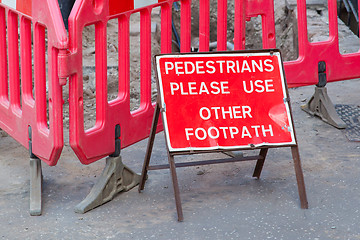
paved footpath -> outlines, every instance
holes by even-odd
[[[88,193],[100,174],[104,166],[104,160],[88,166],[81,165],[67,145],[57,167],[43,166],[44,181],[43,198],[43,215],[39,217],[29,217],[29,164],[27,151],[16,143],[9,137],[1,137],[0,145],[0,239],[192,239],[360,239],[360,188],[360,142],[349,142],[343,132],[302,111],[299,107],[313,94],[314,86],[290,89],[293,112],[299,145],[309,203],[309,210],[300,209],[296,183],[290,148],[269,149],[269,153],[260,181],[251,177],[255,162],[234,163],[178,169],[178,174],[185,221],[178,224],[169,170],[151,171],[145,190],[141,195],[134,189],[127,193],[118,195],[113,201],[82,215],[74,213],[73,209]],[[351,80],[328,84],[328,91],[333,103],[350,104],[360,104],[359,92],[360,80]],[[141,171],[147,140],[123,150],[122,154],[124,162],[136,172]],[[152,163],[167,163],[163,133],[159,133],[156,138]],[[177,161],[223,158],[219,153],[202,156],[177,157]]]

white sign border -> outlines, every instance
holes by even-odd
[[[171,146],[170,137],[168,129],[168,125],[166,115],[166,104],[164,100],[164,91],[162,85],[161,71],[159,61],[163,58],[169,58],[204,57],[210,57],[212,56],[217,57],[252,56],[268,56],[275,55],[278,59],[280,71],[281,81],[284,99],[290,99],[287,93],[285,80],[284,76],[283,65],[280,52],[278,51],[268,50],[270,51],[254,52],[241,52],[223,53],[225,52],[217,53],[202,53],[196,54],[192,53],[186,54],[174,54],[156,55],[155,58],[157,71],[157,75],[159,83],[160,96],[161,100],[161,108],[165,110],[160,112],[162,112],[163,125],[165,133],[165,137],[169,152],[181,152],[221,150],[248,149],[265,147],[288,146],[293,146],[297,145],[296,141],[294,128],[293,124],[292,115],[290,111],[290,104],[288,100],[284,102],[285,105],[290,127],[291,138],[292,140],[291,142],[277,143],[268,143],[264,142],[259,144],[254,144],[235,146],[225,146],[203,147],[174,148]]]

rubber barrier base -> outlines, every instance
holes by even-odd
[[[140,183],[140,176],[134,172],[129,168],[123,164],[121,156],[117,157],[108,157],[106,160],[106,165],[98,182],[94,186],[86,198],[80,203],[75,207],[75,212],[82,214],[110,201],[114,198],[117,193],[129,191]]]
[[[33,216],[38,216],[42,214],[42,196],[41,198],[42,190],[42,179],[43,179],[42,175],[41,160],[37,158],[30,158],[30,215]]]
[[[326,87],[317,87],[316,85],[314,94],[311,98],[305,105],[301,106],[302,110],[314,116],[318,116],[319,117],[325,122],[337,128],[342,129],[346,128],[346,123],[339,118],[341,117],[338,116],[334,106],[329,97],[327,93],[327,91]]]

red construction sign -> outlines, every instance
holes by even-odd
[[[294,130],[292,123],[288,100],[287,92],[280,52],[276,50],[267,50],[258,52],[214,53],[166,55],[156,55],[157,70],[161,100],[162,115],[169,152],[182,151],[224,149],[241,149],[265,146],[273,146],[296,145]]]

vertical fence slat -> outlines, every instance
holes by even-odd
[[[227,0],[218,0],[218,7],[217,26],[217,50],[219,51],[223,51],[227,50]]]
[[[181,52],[190,52],[191,48],[191,4],[190,0],[185,0],[181,1],[181,38],[180,36],[181,42]]]
[[[32,87],[32,44],[31,21],[22,16],[21,21],[21,32],[20,36],[21,56],[21,76],[22,92],[23,102],[27,102],[29,104],[33,105],[34,99],[33,100]]]
[[[140,78],[141,87],[140,92],[141,93],[140,106],[141,109],[151,105],[151,14],[150,10],[147,8],[141,11],[140,20],[141,18],[140,37],[140,63],[141,67]]]
[[[234,49],[236,50],[240,50],[245,49],[245,36],[246,32],[245,21],[246,17],[245,15],[246,5],[246,1],[240,0],[235,0],[235,4],[234,29]]]
[[[14,111],[20,110],[20,90],[19,67],[19,55],[18,32],[18,19],[17,14],[13,13],[12,11],[8,11],[8,48],[9,70],[9,76],[10,98],[10,103]]]
[[[199,0],[200,4],[199,13],[199,51],[202,52],[209,51],[210,31],[210,1],[208,0]]]
[[[7,51],[6,32],[7,26],[6,19],[6,15],[5,17],[6,12],[4,8],[1,7],[0,10],[0,92],[1,102],[3,105],[8,102],[8,80],[7,55]]]
[[[35,88],[36,110],[37,110],[36,117],[36,121],[40,128],[47,128],[46,117],[46,95],[44,94],[46,91],[46,61],[45,57],[46,53],[45,38],[45,28],[37,23],[34,30],[34,62],[35,84]]]
[[[305,54],[306,48],[305,48],[309,43],[308,39],[307,22],[306,3],[306,1],[304,0],[297,0],[298,20],[298,35],[299,51],[299,55],[302,56]]]
[[[96,93],[96,125],[101,124],[106,120],[107,98],[107,46],[106,23],[99,23],[95,25],[95,65],[96,73],[95,71]]]
[[[130,36],[130,32],[129,15],[123,15],[119,18],[118,31],[118,35],[119,47],[118,55],[119,57],[118,65],[119,73],[119,83],[118,90],[119,96],[118,96],[120,100],[126,99],[127,96],[130,95]],[[130,104],[129,107],[130,110]]]
[[[172,20],[172,2],[162,5],[161,10],[161,53],[171,53],[172,35],[172,28],[171,24]]]

